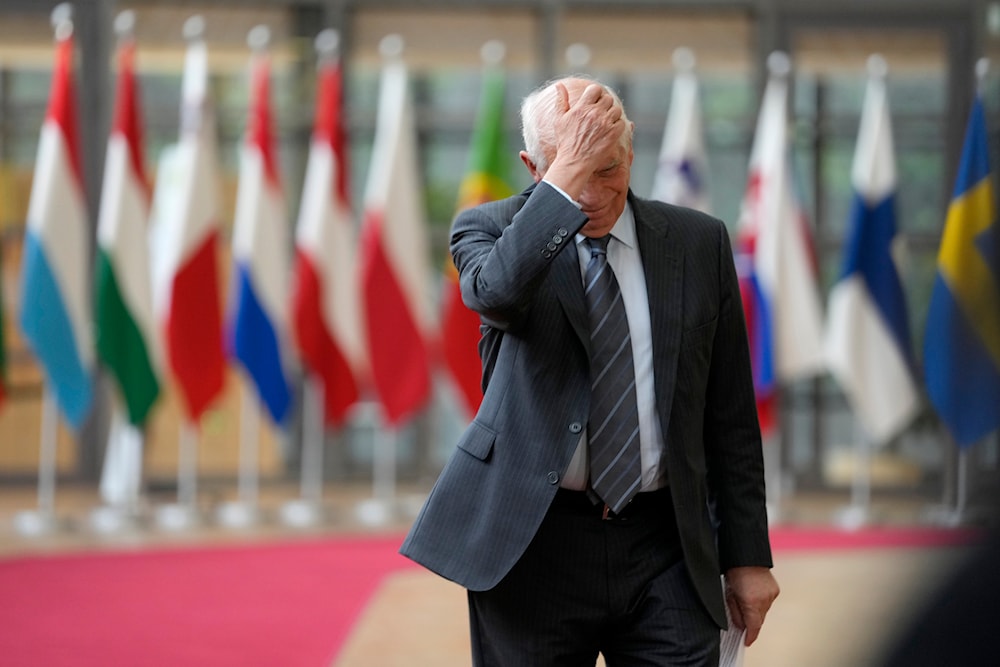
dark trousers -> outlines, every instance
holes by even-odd
[[[608,667],[718,667],[719,630],[698,599],[684,567],[667,490],[642,494],[618,516],[602,519],[602,508],[593,506],[583,492],[560,491],[524,556],[495,588],[482,592],[469,591],[469,601],[473,664],[478,667],[593,667],[600,652]]]

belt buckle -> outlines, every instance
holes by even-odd
[[[610,507],[606,502],[603,506],[602,515],[602,520],[609,520]]]

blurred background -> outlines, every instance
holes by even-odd
[[[195,13],[205,20],[210,90],[217,114],[220,169],[221,282],[226,300],[239,165],[250,97],[248,32],[257,25],[269,27],[274,138],[289,220],[298,219],[316,100],[315,38],[323,27],[339,31],[344,84],[342,116],[348,139],[350,199],[359,226],[378,113],[382,38],[400,34],[410,78],[430,272],[428,298],[437,312],[446,278],[448,230],[466,173],[484,77],[480,48],[490,39],[504,42],[507,89],[504,115],[512,155],[520,146],[517,108],[522,95],[553,75],[583,70],[618,90],[636,127],[632,190],[649,197],[672,95],[674,49],[684,45],[696,56],[711,208],[736,234],[769,54],[782,49],[791,59],[789,110],[793,179],[814,236],[823,302],[840,272],[852,198],[851,172],[870,54],[880,53],[886,60],[898,175],[896,223],[905,257],[901,272],[914,348],[920,360],[938,249],[962,151],[962,141],[976,87],[976,60],[1000,55],[1000,3],[983,0],[623,0],[608,3],[585,0],[285,0],[176,2],[80,0],[73,5],[81,163],[91,231],[95,233],[107,141],[114,107],[116,16],[123,10],[135,11],[136,74],[141,91],[147,173],[154,184],[160,152],[177,140],[185,50],[184,23]],[[2,253],[6,398],[0,410],[0,486],[32,493],[38,483],[44,375],[19,330],[21,256],[36,156],[53,74],[52,1],[5,0],[0,5],[0,249]],[[770,464],[780,503],[821,496],[846,501],[856,480],[856,419],[838,384],[827,373],[781,386],[777,455]],[[875,453],[869,469],[871,497],[925,506],[955,506],[961,483],[967,510],[982,505],[1000,476],[996,433],[975,444],[960,468],[959,451],[925,398],[917,417]],[[430,398],[395,430],[394,483],[427,490],[468,418],[446,373],[435,368]],[[223,391],[201,418],[197,465],[200,493],[212,503],[234,495],[240,473],[240,404],[247,386],[231,366]],[[59,488],[97,489],[102,473],[114,399],[111,381],[102,373],[93,406],[79,430],[58,425],[55,467]],[[377,475],[372,445],[385,429],[377,401],[367,392],[340,428],[326,430],[322,469],[324,485],[367,484]],[[146,427],[141,482],[146,493],[170,495],[176,490],[181,407],[169,378]],[[261,487],[294,488],[301,474],[304,422],[297,399],[284,426],[262,428],[258,470]],[[993,69],[980,83],[995,165],[1000,108],[1000,69]],[[510,178],[515,190],[528,184],[528,176],[514,169]],[[295,376],[297,397],[304,380]]]

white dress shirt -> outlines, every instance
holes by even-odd
[[[651,323],[642,259],[637,243],[634,216],[630,206],[626,204],[625,208],[612,230],[607,252],[607,258],[621,289],[630,333],[636,379],[636,395],[639,421],[642,479],[641,492],[654,490],[667,485],[663,439],[655,407]],[[561,482],[562,487],[575,490],[587,490],[589,478],[589,462],[587,436],[585,431]],[[582,281],[591,256],[583,235],[577,233],[576,238]]]

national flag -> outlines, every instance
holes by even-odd
[[[315,119],[295,239],[295,258],[292,295],[292,327],[299,354],[306,369],[322,382],[325,424],[335,426],[342,424],[349,410],[359,399],[358,376],[364,357],[358,281],[355,258],[356,243],[350,201],[348,147],[343,118],[343,79],[340,63],[332,57],[324,57],[319,64]]]
[[[251,70],[251,98],[245,144],[242,149],[232,246],[235,277],[229,328],[231,352],[247,371],[262,401],[275,423],[283,423],[291,405],[292,391],[287,372],[289,342],[287,300],[290,263],[290,246],[289,229],[275,152],[270,104],[270,67],[267,53],[262,51],[254,55]]]
[[[6,358],[5,331],[4,298],[3,300],[3,271],[2,252],[0,252],[0,409],[5,402],[7,393]]]
[[[219,215],[217,201],[217,163],[214,119],[208,92],[207,48],[202,38],[194,38],[188,46],[182,83],[181,128],[178,144],[165,152],[158,175],[154,206],[156,221],[154,252],[154,307],[164,336],[168,363],[181,394],[186,417],[194,424],[223,389],[225,368],[217,252]]]
[[[429,275],[424,204],[420,185],[414,112],[409,95],[407,68],[399,55],[387,56],[382,71],[372,159],[365,192],[364,215],[361,238],[361,272],[363,309],[373,383],[388,424],[395,427],[424,405],[430,396],[429,325]]]
[[[115,379],[130,423],[142,427],[159,394],[161,363],[152,300],[149,243],[147,229],[150,211],[150,191],[145,172],[139,93],[134,70],[135,44],[130,38],[119,47],[119,68],[113,126],[108,144],[97,235],[96,337],[98,357]]]
[[[54,71],[47,113],[42,127],[34,177],[30,196],[22,259],[20,324],[28,344],[43,367],[46,379],[67,422],[75,429],[81,427],[89,412],[93,398],[93,373],[95,362],[92,322],[89,225],[85,199],[77,127],[73,61],[74,40],[71,34],[58,37]]]
[[[938,265],[928,313],[924,350],[925,379],[930,400],[958,445],[964,447],[972,445],[1000,426],[1000,227],[997,220],[993,173],[990,166],[988,137],[982,98],[977,95],[972,106],[952,200],[948,211],[938,255]]]
[[[742,207],[737,240],[737,265],[747,322],[754,380],[762,429],[768,431],[775,426],[775,398],[778,384],[816,374],[823,370],[822,320],[815,256],[806,219],[796,198],[789,160],[787,97],[789,65],[786,55],[777,51],[768,61],[772,69],[765,89],[750,158],[748,184]]]
[[[876,445],[889,440],[911,421],[919,409],[920,397],[916,382],[905,296],[892,252],[896,236],[895,205],[896,167],[883,60],[874,56],[870,65],[873,70],[867,85],[852,171],[852,183],[855,190],[841,274],[830,294],[826,346],[830,371],[843,389],[868,438]]]
[[[468,170],[461,186],[457,206],[458,212],[482,203],[510,196],[514,190],[509,184],[509,153],[504,121],[504,105],[506,93],[506,77],[502,68],[496,65],[484,69],[482,94],[472,139]],[[445,363],[469,415],[475,415],[482,400],[482,367],[477,347],[480,337],[480,320],[478,314],[466,307],[462,301],[457,272],[449,257],[443,287],[442,344]]]
[[[702,125],[699,82],[695,70],[694,56],[690,50],[682,47],[677,49],[674,54],[675,77],[673,82],[670,104],[650,198],[665,202],[709,212],[710,204],[707,182],[708,167]]]

